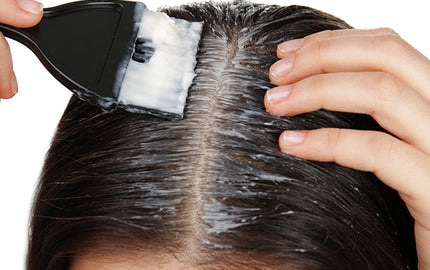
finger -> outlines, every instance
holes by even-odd
[[[373,172],[379,179],[392,188],[400,192],[406,200],[411,200],[411,205],[417,208],[423,204],[417,204],[417,200],[426,200],[430,204],[430,169],[427,167],[430,162],[429,157],[411,146],[385,133],[373,131],[349,130],[330,128],[308,131],[286,131],[281,134],[279,141],[280,147],[282,151],[291,155],[310,160],[326,162],[335,162],[341,165],[363,171]]]
[[[430,170],[428,166],[430,160],[427,155],[385,133],[368,131],[347,130],[328,128],[310,131],[286,131],[280,135],[279,143],[282,151],[291,155],[306,159],[327,162],[335,162],[341,165],[359,170],[372,172],[387,185],[398,191],[415,220],[415,234],[419,259],[419,266],[426,270],[430,263],[430,250],[428,245],[430,238],[430,196]]]
[[[343,72],[341,73],[321,74],[306,78],[292,85],[282,86],[269,90],[265,97],[265,104],[267,111],[278,116],[294,115],[322,109],[365,114],[371,115],[381,126],[406,142],[416,147],[425,153],[430,154],[430,143],[428,139],[430,132],[430,125],[424,123],[430,123],[430,103],[400,80],[387,73],[381,72]]]
[[[10,50],[8,45],[4,37],[0,31],[0,90],[0,98],[11,98],[16,94],[17,90],[17,84],[15,75],[12,68],[12,62]]]
[[[32,0],[0,0],[0,23],[11,25],[17,27],[30,27],[35,25],[39,22],[43,15],[43,5],[39,2]]]
[[[393,34],[398,35],[395,31],[389,28],[378,28],[374,29],[353,29],[331,30],[327,30],[312,34],[301,39],[296,39],[284,42],[278,45],[277,50],[277,56],[280,58],[284,58],[291,54],[296,53],[299,49],[319,40],[328,39],[338,37],[352,36],[365,35],[372,35]]]
[[[323,73],[369,71],[384,71],[397,77],[422,95],[428,100],[430,100],[430,79],[428,75],[430,72],[430,61],[395,34],[386,34],[382,35],[367,35],[343,36],[320,40],[312,43],[307,46],[302,48],[295,54],[287,56],[276,63],[270,68],[270,77],[273,83],[279,85],[291,84],[309,76]]]

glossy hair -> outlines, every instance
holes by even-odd
[[[230,3],[201,3],[166,9],[168,15],[192,21],[204,21],[204,28],[197,60],[196,77],[189,93],[184,120],[170,121],[121,111],[106,113],[73,97],[61,120],[46,159],[33,209],[27,266],[29,270],[67,269],[72,259],[87,251],[114,252],[138,251],[148,255],[156,253],[170,254],[199,269],[417,269],[412,220],[397,193],[385,186],[371,174],[342,167],[333,163],[309,162],[279,152],[277,141],[281,131],[288,129],[312,129],[326,127],[365,129],[380,129],[370,117],[322,110],[293,117],[275,117],[266,112],[263,103],[264,93],[272,86],[268,79],[268,67],[276,61],[275,50],[280,42],[305,36],[323,30],[350,28],[343,20],[310,8],[295,6],[284,7],[238,1]]]

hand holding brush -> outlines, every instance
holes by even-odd
[[[17,27],[30,27],[36,25],[41,20],[43,13],[43,6],[41,3],[31,0],[0,0],[0,23],[11,25]],[[13,71],[11,53],[7,42],[0,31],[0,98],[11,98],[17,93],[18,89],[15,73]]]

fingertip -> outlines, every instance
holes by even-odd
[[[280,43],[277,47],[277,49],[276,54],[279,59],[281,59],[287,56],[287,54],[282,48]]]
[[[277,55],[280,59],[281,58],[287,57],[287,56],[297,52],[299,50],[304,46],[305,40],[304,38],[298,38],[300,39],[295,39],[291,40],[281,43],[277,46]]]
[[[34,26],[39,23],[43,16],[43,4],[39,2],[31,0],[17,0],[20,2],[25,3],[27,4],[20,4],[21,9],[24,11],[23,18],[20,19],[20,21],[16,21],[14,25],[17,27],[30,27]]]
[[[269,73],[269,77],[270,83],[274,85],[279,86],[283,84],[283,79],[279,77],[275,74],[273,64],[270,68]]]
[[[280,149],[283,152],[291,155],[295,155],[295,151],[297,147],[303,143],[306,137],[308,131],[304,131],[288,130],[283,132],[282,132],[280,136],[278,141]]]
[[[279,137],[278,142],[281,152],[288,154],[290,153],[287,151],[287,147],[284,136],[285,136],[286,131],[284,131],[284,133],[283,131]]]
[[[12,70],[11,79],[10,86],[10,90],[14,96],[15,95],[18,93],[18,85],[15,72],[13,71]]]
[[[20,28],[24,28],[31,27],[39,23],[43,16],[43,4],[37,1],[31,0],[9,0],[2,4],[2,8],[0,11],[0,22],[6,24]]]
[[[266,108],[266,111],[273,115],[280,116],[284,116],[288,115],[288,103],[289,105],[288,98],[289,97],[291,90],[291,85],[284,85],[282,86],[275,87],[273,88],[268,90],[265,95],[264,100],[264,104]]]
[[[264,97],[264,105],[266,109],[266,111],[270,113],[271,105],[271,104],[268,98],[268,91],[267,91]]]
[[[272,64],[269,70],[269,77],[272,83],[276,85],[279,85],[286,84],[289,78],[288,77],[289,73],[292,71],[294,59],[294,55],[288,55],[288,56]]]
[[[273,77],[271,70],[269,70],[269,80],[271,84],[276,85],[280,85],[276,78]]]
[[[0,98],[3,99],[9,99],[15,96],[15,95],[18,91],[18,86],[16,76],[14,72],[12,70],[11,72],[9,81],[5,80],[3,82],[0,86]]]
[[[27,20],[25,27],[32,27],[38,24],[41,20],[43,16],[43,5],[42,8],[39,12],[30,14],[29,12],[28,22]]]
[[[264,105],[266,109],[267,112],[273,115],[275,115],[274,112],[274,104],[271,102],[270,97],[270,93],[271,89],[269,89],[266,93],[264,97]]]
[[[0,99],[9,99],[13,97],[16,94],[11,91],[9,90],[11,89],[4,88],[0,89]]]
[[[20,8],[29,13],[36,14],[38,14],[42,12],[43,8],[43,4],[37,1],[31,0],[17,0],[17,2],[20,7]]]

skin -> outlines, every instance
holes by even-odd
[[[41,19],[43,15],[43,6],[41,3],[31,0],[0,0],[0,23],[22,28],[25,27],[30,27],[36,25]],[[16,77],[13,68],[11,54],[8,43],[2,33],[0,31],[0,97],[5,99],[13,97],[18,92],[18,87]]]
[[[270,68],[270,79],[277,87],[269,90],[266,94],[264,103],[268,112],[280,116],[290,116],[322,109],[337,111],[369,114],[384,128],[393,135],[377,132],[327,128],[309,131],[286,131],[281,134],[279,141],[281,151],[294,156],[310,160],[326,162],[334,162],[347,167],[372,172],[383,182],[399,192],[415,221],[415,236],[420,270],[430,270],[430,141],[428,137],[430,130],[430,61],[398,36],[393,30],[384,28],[369,30],[349,30],[325,31],[296,40],[279,44],[277,53],[280,60]]]

